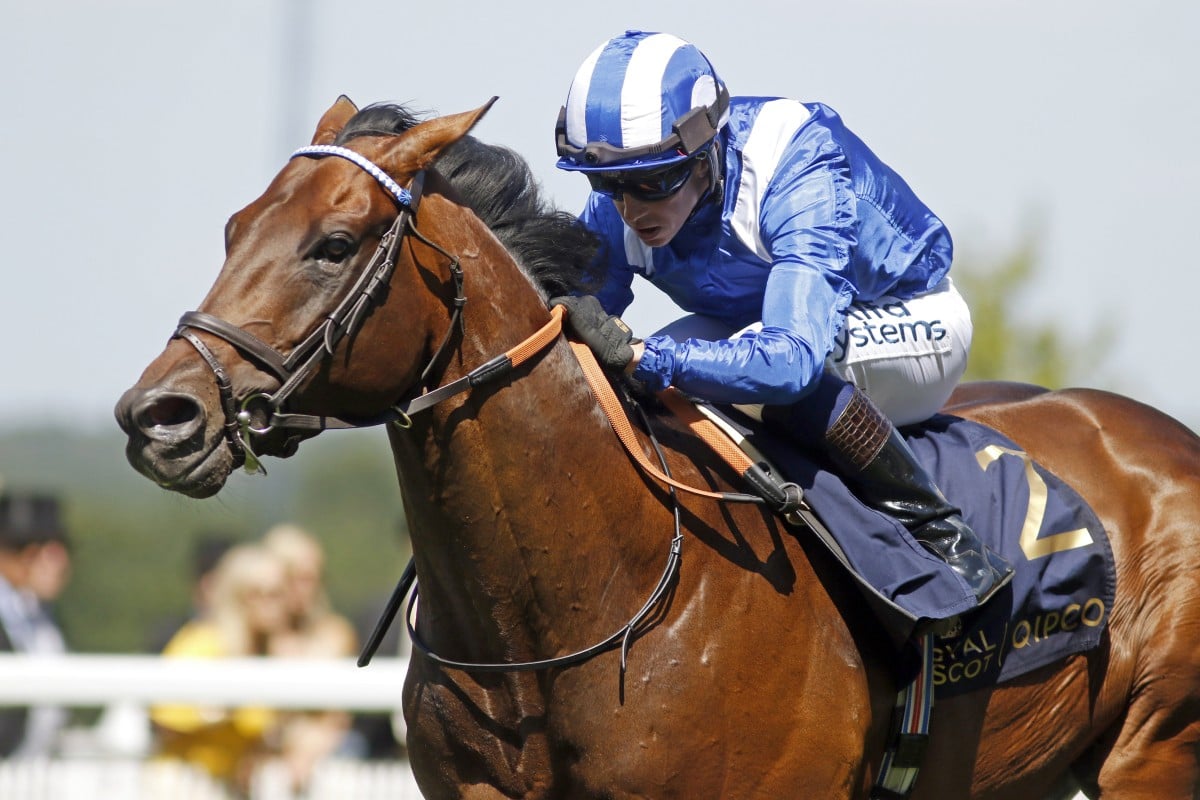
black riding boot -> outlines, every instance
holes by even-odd
[[[962,518],[960,510],[949,503],[894,426],[861,391],[855,389],[849,403],[825,435],[825,446],[828,454],[860,501],[871,508],[894,517],[928,550],[943,561],[966,581],[981,605],[1013,578],[1013,568],[1002,556],[988,549]]]

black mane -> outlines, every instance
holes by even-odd
[[[596,288],[587,284],[586,277],[597,250],[597,239],[580,224],[575,216],[554,208],[543,199],[541,190],[526,161],[511,149],[484,143],[471,136],[466,136],[442,153],[436,164],[437,171],[451,183],[463,204],[472,209],[549,296],[580,292]],[[336,143],[341,144],[358,137],[400,134],[422,120],[405,106],[390,104],[373,104],[356,113],[337,137]]]

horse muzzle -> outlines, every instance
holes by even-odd
[[[133,468],[164,488],[197,498],[211,496],[221,489],[231,471],[236,467],[234,455],[225,444],[221,420],[211,420],[203,400],[188,392],[156,386],[148,388],[136,386],[124,392],[114,411],[118,423],[127,436],[126,457]]]

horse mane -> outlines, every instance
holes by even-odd
[[[582,225],[576,217],[549,204],[525,159],[509,148],[485,143],[467,135],[442,153],[436,164],[437,170],[455,189],[461,202],[476,213],[548,296],[594,291],[597,287],[589,277],[598,247],[597,238]],[[401,134],[421,121],[420,115],[399,104],[372,104],[356,113],[336,138],[336,143],[341,144],[362,136],[387,136]]]

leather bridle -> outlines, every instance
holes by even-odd
[[[318,145],[297,149],[291,158],[336,156],[349,160],[370,173],[397,202],[400,211],[347,296],[287,355],[240,327],[211,314],[192,310],[182,315],[173,337],[188,341],[214,373],[225,417],[224,435],[234,457],[235,469],[244,465],[248,472],[264,470],[251,445],[252,435],[264,435],[277,428],[314,432],[331,428],[359,428],[394,422],[406,426],[411,423],[408,415],[432,405],[446,395],[434,399],[423,396],[397,404],[378,417],[352,420],[337,417],[287,413],[283,409],[288,399],[333,353],[340,340],[356,335],[371,309],[380,302],[391,280],[404,236],[411,235],[447,258],[455,290],[450,324],[439,346],[420,376],[422,385],[447,348],[454,330],[461,324],[462,309],[465,303],[463,272],[458,258],[421,234],[414,222],[423,186],[424,172],[417,172],[409,189],[404,189],[378,167],[354,150],[330,145]],[[274,393],[258,393],[243,399],[239,405],[227,372],[210,348],[194,332],[202,330],[227,342],[249,360],[282,382]]]

